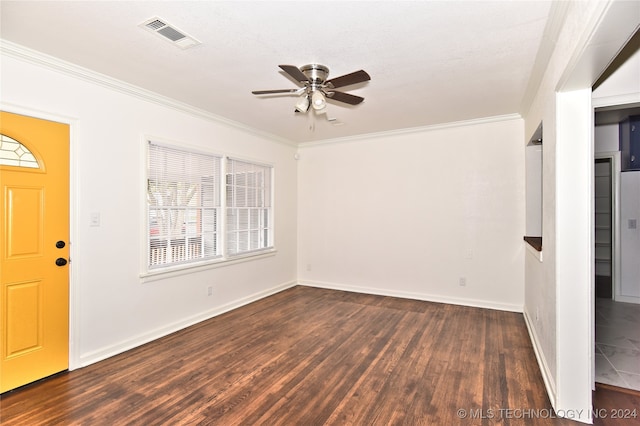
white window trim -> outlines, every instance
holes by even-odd
[[[208,270],[261,259],[271,257],[276,255],[277,251],[274,247],[273,249],[266,249],[258,253],[255,252],[250,254],[232,256],[232,258],[217,258],[213,260],[181,265],[169,266],[165,268],[149,270],[140,274],[141,282],[144,283],[151,282],[173,277],[185,275]]]
[[[142,283],[151,282],[169,278],[261,259],[275,256],[277,252],[275,233],[275,166],[271,163],[244,157],[228,155],[215,151],[189,144],[150,135],[142,135],[140,145],[141,171],[140,200],[142,219],[140,233],[141,248],[140,253],[140,270],[139,277]],[[162,267],[150,268],[148,264],[149,254],[149,242],[148,238],[149,220],[148,208],[146,200],[147,194],[148,147],[149,142],[176,148],[213,155],[221,157],[221,177],[220,181],[221,189],[221,218],[220,233],[221,237],[220,248],[221,255],[215,258],[183,264],[169,265]],[[242,161],[271,168],[271,247],[232,255],[226,255],[226,210],[227,206],[226,197],[226,159]]]

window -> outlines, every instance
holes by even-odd
[[[271,188],[272,167],[228,158],[226,164],[226,254],[231,256],[255,251],[272,247],[272,231]]]
[[[0,135],[0,165],[5,165],[32,168],[39,168],[37,160],[28,148],[14,139],[4,135]]]
[[[150,143],[148,153],[147,195],[148,199],[149,268],[194,262],[214,258],[220,255],[219,233],[220,203],[220,171],[221,157]]]
[[[223,260],[239,255],[256,253],[273,248],[272,173],[274,167],[230,158],[224,159],[220,156],[149,142],[148,151],[147,195],[148,201],[148,269],[156,269],[211,260]]]

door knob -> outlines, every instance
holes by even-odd
[[[67,260],[64,258],[57,258],[55,262],[57,266],[65,266],[67,264]]]
[[[64,248],[66,244],[65,243],[64,241],[60,240],[61,241],[57,241],[55,245],[56,247],[56,248],[60,249]]]

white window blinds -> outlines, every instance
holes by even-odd
[[[234,159],[228,158],[226,164],[226,254],[231,256],[270,248],[273,246],[272,239],[272,167]]]
[[[150,142],[148,152],[148,172],[147,176],[149,268],[200,261],[220,256],[220,195],[221,157],[204,153],[194,152]]]

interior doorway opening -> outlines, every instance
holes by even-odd
[[[625,230],[625,220],[623,212],[624,199],[629,197],[629,190],[624,188],[623,179],[625,173],[621,164],[620,123],[640,113],[640,104],[629,104],[595,109],[594,182],[593,192],[594,220],[594,293],[595,329],[594,376],[595,382],[629,389],[640,390],[640,333],[640,304],[631,303],[623,284],[623,268],[625,253],[622,234]]]

